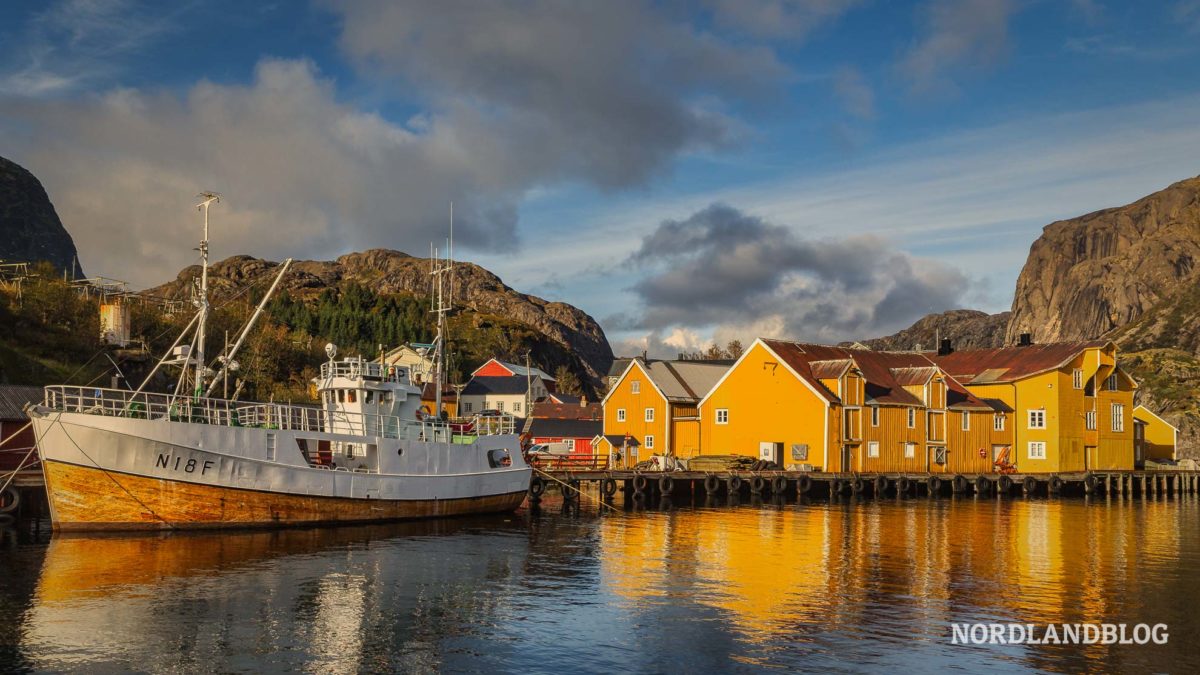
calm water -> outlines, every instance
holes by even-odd
[[[564,513],[550,501],[538,514],[388,526],[203,535],[71,537],[14,545],[8,537],[0,559],[0,670],[155,671],[604,671],[907,670],[1200,671],[1200,537],[1200,501],[1127,500],[924,500],[728,506],[613,513]],[[1167,623],[1171,640],[1164,646],[958,646],[950,643],[950,623],[964,621]]]

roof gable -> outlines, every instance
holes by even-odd
[[[930,360],[952,376],[967,384],[1004,383],[1015,381],[1061,368],[1087,349],[1106,348],[1113,343],[1105,340],[1052,343],[958,351],[943,355],[931,352],[925,354]]]

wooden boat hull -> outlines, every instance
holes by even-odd
[[[525,491],[457,499],[389,500],[298,495],[193,483],[135,475],[56,461],[44,461],[43,465],[55,531],[124,530],[156,530],[294,526],[333,523],[360,523],[508,512],[517,509],[525,498]]]

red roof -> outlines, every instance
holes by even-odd
[[[937,367],[925,354],[914,352],[890,352],[845,348],[777,340],[765,340],[761,341],[824,398],[830,402],[840,402],[839,398],[819,381],[823,377],[828,378],[834,370],[833,363],[851,361],[864,376],[867,404],[888,405],[925,406],[922,400],[905,389],[905,385],[923,385],[937,371]],[[952,377],[945,377],[950,394],[946,407],[987,409],[988,405],[973,395]]]
[[[926,353],[927,357],[952,376],[966,383],[1010,382],[1060,368],[1086,349],[1104,347],[1111,343],[1103,340],[1068,342],[958,351],[945,355]]]

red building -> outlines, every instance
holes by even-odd
[[[34,433],[31,427],[17,433],[19,429],[26,426],[30,421],[24,412],[26,403],[42,401],[45,396],[41,387],[0,385],[0,473],[6,473],[17,468],[35,443]],[[27,468],[32,462],[32,471],[40,473],[40,469],[36,462],[37,458],[35,453],[24,463]]]
[[[529,418],[526,429],[531,444],[556,443],[566,443],[572,455],[593,455],[592,439],[601,434],[603,429],[603,421],[599,419],[584,419]]]
[[[547,390],[554,392],[556,383],[555,378],[538,368],[534,367],[527,368],[523,366],[492,358],[486,362],[472,373],[472,377],[518,377],[525,378],[530,377],[542,380]]]

